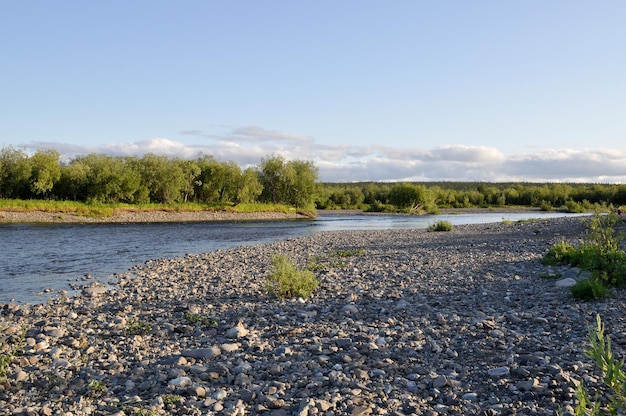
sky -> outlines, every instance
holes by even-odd
[[[183,159],[207,155],[247,167],[275,154],[289,160],[314,161],[322,182],[379,181],[505,181],[626,183],[626,2],[620,0],[433,1],[405,0],[228,1],[196,0],[18,1],[0,0],[0,148],[11,146],[33,152],[39,149],[57,149],[66,160],[89,153],[141,156],[149,152]]]

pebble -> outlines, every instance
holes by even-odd
[[[0,337],[2,348],[20,347],[20,352],[8,362],[0,396],[0,408],[8,414],[58,414],[62,415],[113,414],[137,414],[147,407],[159,414],[283,415],[522,414],[555,414],[575,402],[574,392],[580,380],[592,388],[602,382],[584,353],[588,328],[599,312],[609,333],[615,333],[614,354],[623,359],[626,339],[621,332],[626,301],[624,289],[616,289],[613,298],[597,302],[574,301],[566,289],[539,275],[569,272],[567,267],[541,265],[542,255],[557,241],[579,241],[585,230],[576,218],[517,223],[458,226],[451,233],[432,233],[422,230],[342,231],[173,259],[154,259],[119,275],[120,284],[109,287],[88,285],[75,297],[61,297],[41,305],[0,305]],[[272,254],[283,253],[302,265],[315,258],[320,286],[310,299],[275,299],[264,293],[265,281]],[[335,261],[337,251],[362,253]],[[190,315],[206,318],[211,326],[189,320]],[[163,399],[174,393],[181,397],[172,403]]]

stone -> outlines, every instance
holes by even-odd
[[[447,379],[444,375],[440,375],[434,379],[433,382],[433,387],[438,389],[442,388],[447,385]]]
[[[242,322],[240,320],[236,326],[229,329],[226,334],[228,338],[241,338],[247,336],[249,332],[244,326]]]
[[[103,294],[107,292],[108,290],[105,286],[99,285],[92,285],[86,287],[82,289],[82,295],[86,297],[95,297]]]
[[[510,368],[506,366],[503,366],[495,368],[487,370],[488,375],[492,377],[502,377],[506,376],[510,374]]]
[[[173,379],[168,382],[169,385],[176,387],[182,388],[186,387],[191,386],[192,382],[191,378],[184,376],[186,377],[180,377]]]
[[[221,351],[219,347],[212,347],[208,348],[203,348],[183,350],[181,353],[182,356],[185,357],[200,359],[212,359],[217,357],[221,355]]]
[[[558,287],[566,288],[571,287],[577,284],[576,280],[572,278],[561,278],[555,282],[555,286]]]

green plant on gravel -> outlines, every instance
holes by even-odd
[[[91,394],[95,397],[100,397],[106,394],[107,388],[105,384],[101,381],[97,380],[93,380],[88,383],[88,387]]]
[[[565,242],[556,243],[544,256],[542,263],[548,265],[569,264],[591,272],[592,276],[589,282],[576,285],[572,287],[572,294],[577,297],[590,298],[597,299],[606,295],[600,286],[626,286],[626,253],[620,247],[621,237],[615,234],[614,226],[621,219],[615,214],[603,214],[597,213],[588,222],[588,231],[581,244],[577,247]]]
[[[182,397],[181,395],[175,394],[166,394],[162,396],[163,403],[166,405],[179,403],[181,401]]]
[[[581,381],[576,391],[576,395],[578,402],[575,411],[575,416],[616,415],[622,415],[626,414],[626,374],[623,369],[624,361],[616,359],[612,350],[610,337],[605,334],[605,329],[601,319],[600,315],[596,315],[596,326],[589,329],[588,338],[590,345],[585,351],[585,355],[592,360],[601,373],[603,385],[599,388],[608,394],[609,400],[604,410],[601,403],[591,399],[588,390]]]
[[[134,416],[158,416],[159,414],[156,410],[152,410],[148,409],[142,407],[136,410],[131,414]]]
[[[578,282],[570,288],[573,297],[577,299],[588,301],[589,300],[598,300],[609,296],[609,290],[605,284],[599,279],[593,277],[590,279],[586,279]]]
[[[539,277],[543,279],[547,279],[552,280],[560,279],[562,275],[561,273],[539,273]]]
[[[314,274],[309,270],[298,269],[292,261],[286,255],[274,255],[271,259],[271,263],[272,267],[268,276],[266,289],[269,294],[280,298],[287,298],[298,297],[305,298],[309,297],[318,286],[319,283]]]
[[[14,344],[13,346],[10,346],[8,342],[4,338],[0,338],[0,382],[3,382],[8,372],[9,366],[13,360],[18,354],[24,345],[26,331],[23,331],[21,335]],[[0,331],[0,332],[4,332],[4,328]]]
[[[135,319],[130,319],[127,323],[127,329],[126,327],[127,332],[131,335],[137,335],[141,334],[146,333],[152,330],[152,326],[143,322],[139,321]]]
[[[201,325],[208,328],[214,328],[218,327],[219,323],[217,319],[197,314],[188,313],[185,314],[185,318],[188,323],[193,324]]]
[[[366,249],[360,248],[362,249],[348,250],[336,250],[334,254],[335,257],[350,257],[355,256],[362,255],[366,253]]]
[[[440,220],[433,224],[428,227],[428,231],[437,231],[435,232],[444,231],[451,231],[453,230],[453,226],[451,222],[443,220]]]

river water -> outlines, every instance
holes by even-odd
[[[0,224],[0,304],[11,302],[22,303],[41,303],[61,290],[66,290],[72,295],[69,285],[86,279],[107,283],[113,274],[125,272],[134,265],[143,263],[150,259],[180,257],[191,253],[196,254],[241,246],[267,243],[289,238],[306,236],[325,231],[426,228],[439,220],[450,221],[453,225],[499,222],[506,220],[514,221],[532,218],[548,218],[568,215],[559,213],[530,212],[526,213],[493,213],[423,216],[320,214],[317,218],[301,220],[228,222],[99,224]]]

